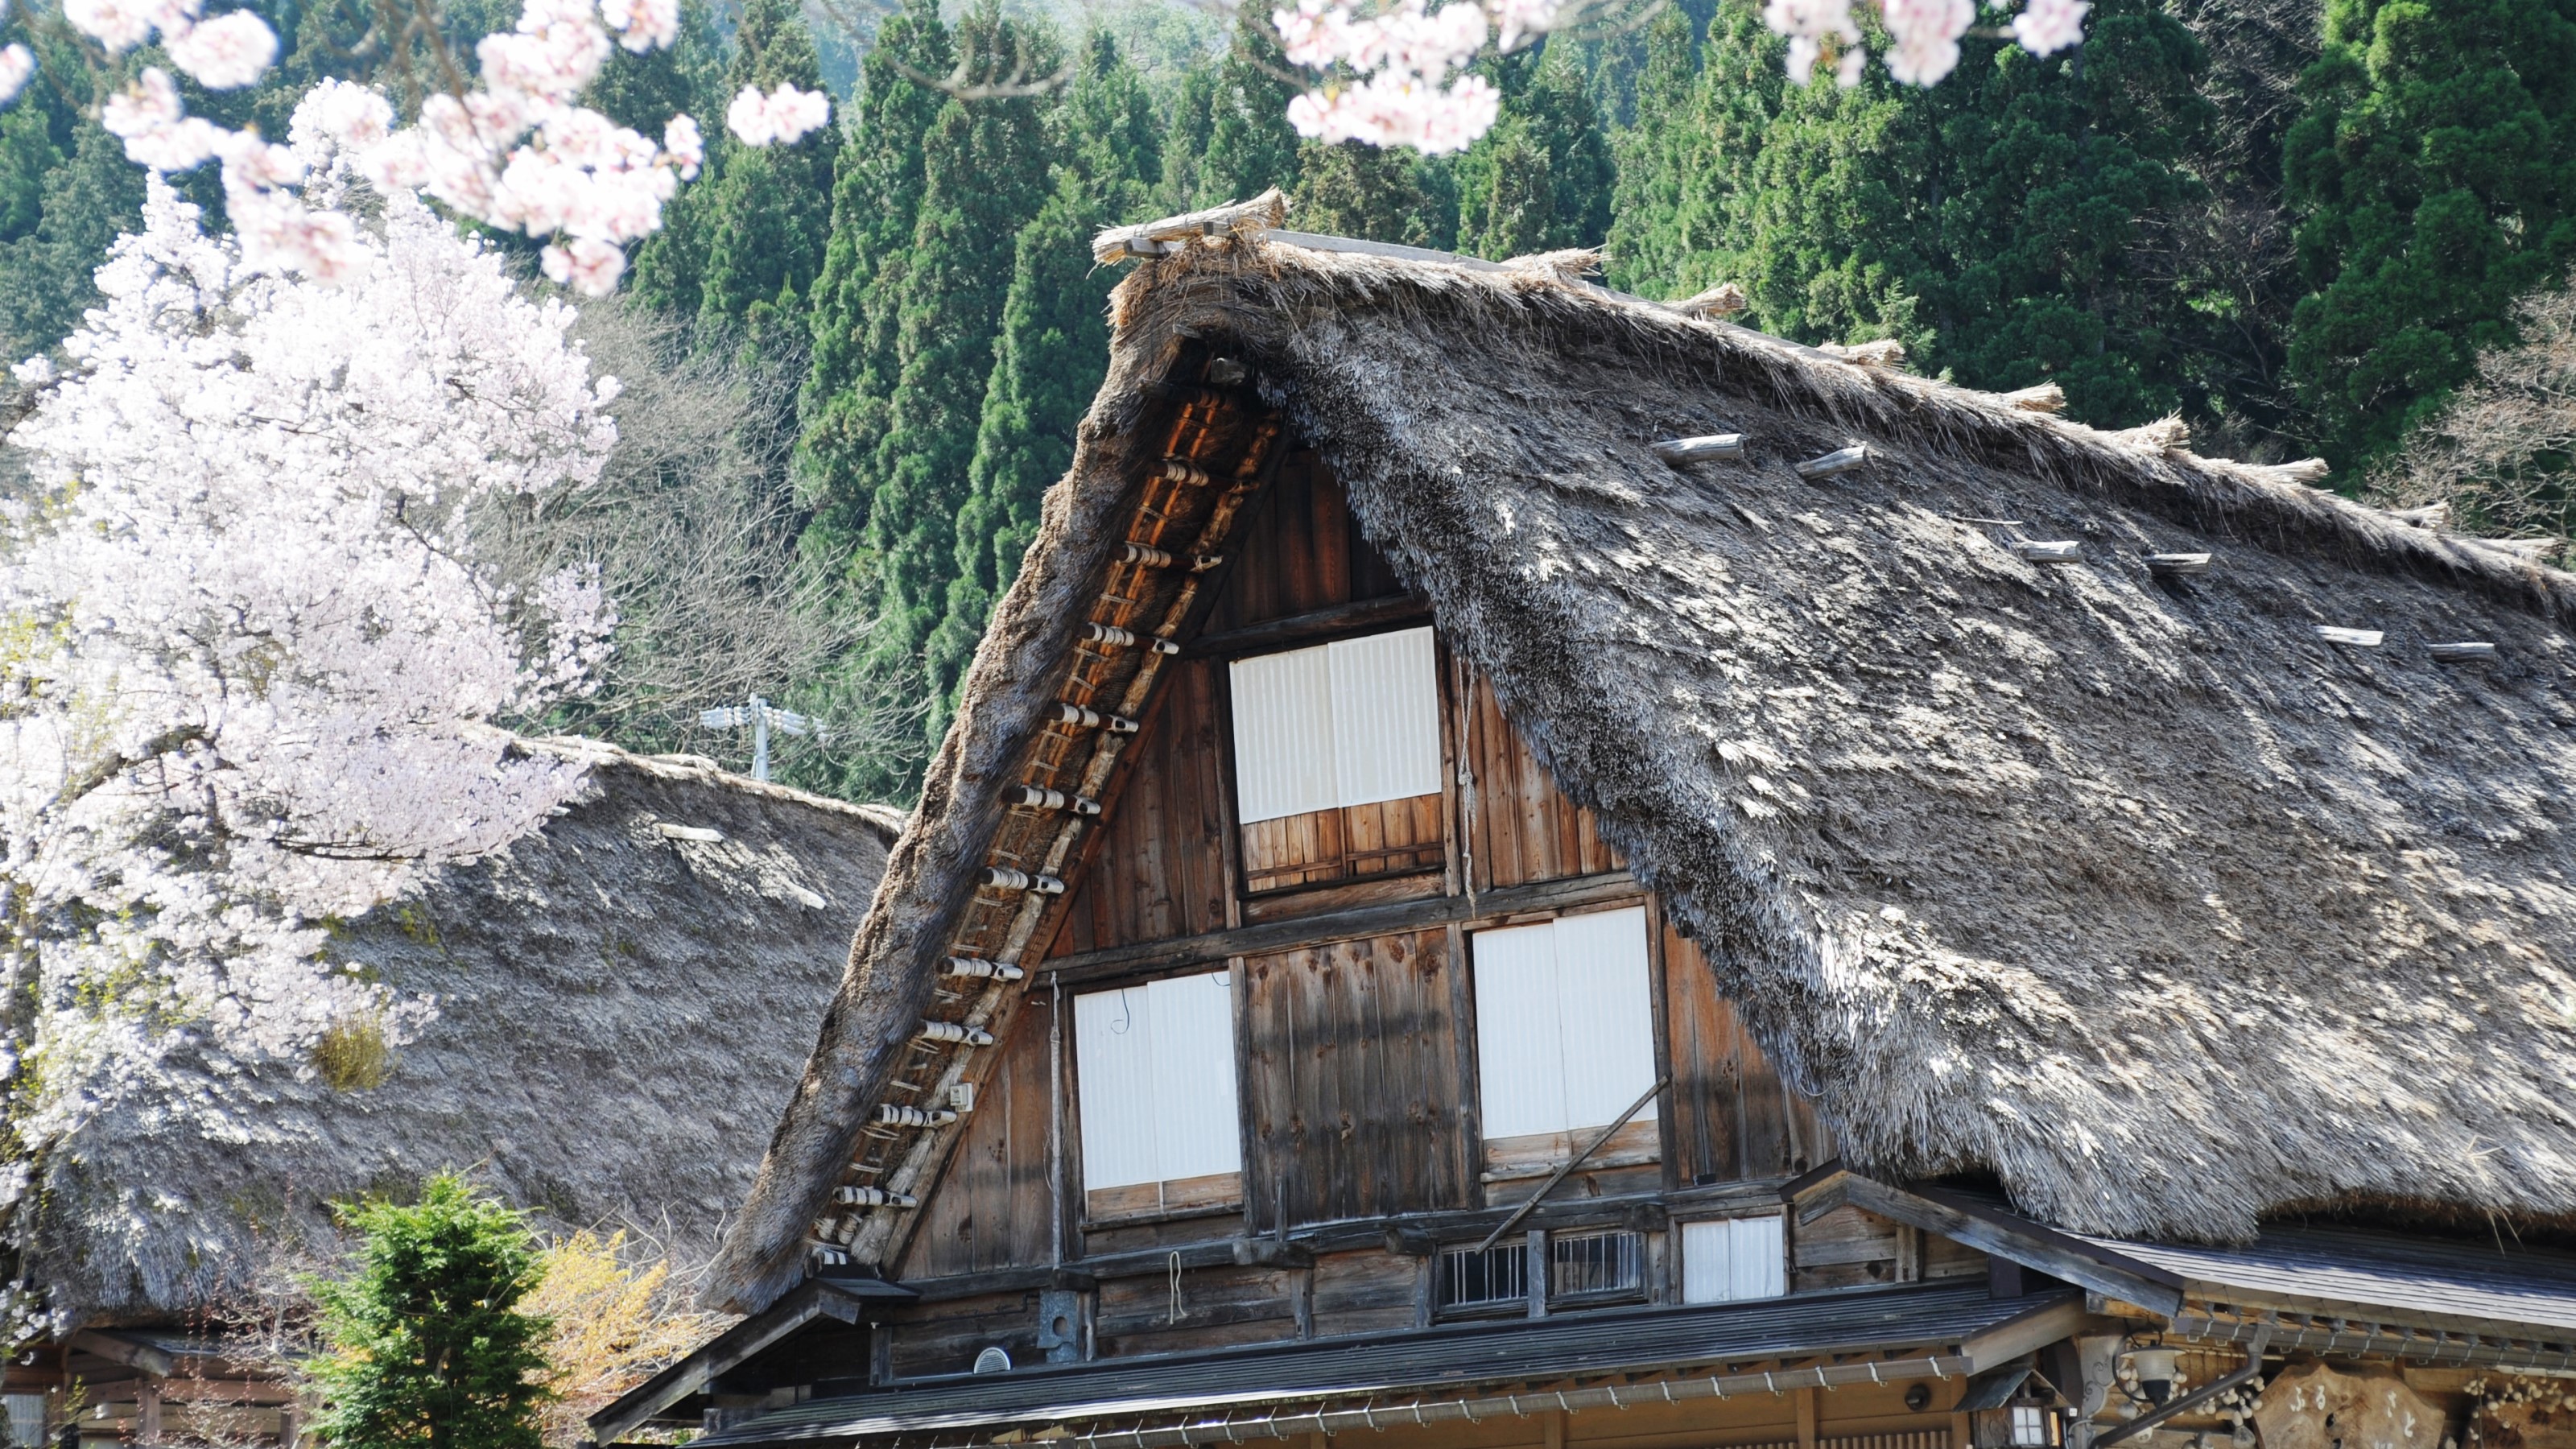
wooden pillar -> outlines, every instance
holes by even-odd
[[[1549,1263],[1546,1232],[1542,1229],[1531,1229],[1527,1234],[1527,1265],[1528,1317],[1538,1319],[1547,1317],[1547,1300]]]
[[[1549,1411],[1540,1415],[1543,1449],[1565,1449],[1567,1414],[1562,1411]]]
[[[1800,1449],[1817,1449],[1820,1388],[1809,1387],[1794,1392],[1797,1442]]]
[[[301,1432],[299,1405],[292,1400],[279,1407],[279,1449],[297,1449]]]
[[[1310,1268],[1288,1270],[1296,1332],[1298,1339],[1310,1339],[1314,1337],[1314,1285],[1315,1269]]]
[[[145,1444],[158,1444],[163,1437],[160,1386],[150,1379],[138,1382],[139,1420],[138,1440]]]

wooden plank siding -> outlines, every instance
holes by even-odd
[[[1428,794],[1356,806],[1338,807],[1255,822],[1242,827],[1241,854],[1246,892],[1252,894],[1368,877],[1438,870],[1445,864],[1442,796]]]
[[[1291,1224],[1474,1205],[1461,1106],[1463,1083],[1451,986],[1452,959],[1444,929],[1244,958],[1249,997],[1245,1084],[1252,1130],[1250,1204],[1256,1230],[1272,1229],[1281,1203]]]
[[[1224,837],[1231,809],[1225,774],[1231,754],[1219,741],[1216,691],[1222,687],[1224,663],[1196,660],[1174,663],[1136,742],[1136,763],[1098,838],[1050,954],[1057,955],[1224,929],[1229,923]]]
[[[1391,565],[1365,538],[1339,484],[1302,450],[1283,459],[1277,478],[1238,534],[1239,554],[1201,632],[1222,633],[1363,600],[1398,597],[1405,592]]]
[[[1231,970],[1244,1155],[1242,1175],[1195,1200],[1189,1184],[1083,1190],[1079,1054],[1069,1020],[1053,1057],[1047,991],[1030,991],[945,1175],[935,1182],[896,1276],[912,1282],[1065,1265],[1090,1317],[1092,1355],[1108,1357],[1429,1326],[1435,1246],[1478,1238],[1485,1229],[1415,1215],[1495,1212],[1526,1197],[1596,1128],[1495,1143],[1482,1141],[1469,933],[1454,924],[1378,923],[1339,941],[1320,920],[1313,939],[1265,938],[1260,955],[1167,957],[1086,976],[1060,998],[1182,972]],[[1104,825],[1070,875],[1072,901],[1048,955],[1059,958],[1341,913],[1373,902],[1467,893],[1499,890],[1617,873],[1625,863],[1534,760],[1472,668],[1441,656],[1443,752],[1470,767],[1467,788],[1444,766],[1443,793],[1236,826],[1226,651],[1176,657],[1105,805]],[[1579,907],[1607,911],[1646,901],[1657,1062],[1674,1089],[1554,1192],[1540,1217],[1605,1197],[1625,1203],[1593,1225],[1646,1224],[1649,1296],[1673,1294],[1674,1251],[1653,1213],[1638,1217],[1637,1194],[1794,1175],[1832,1155],[1830,1138],[1763,1059],[1696,946],[1670,929],[1642,891],[1621,883]],[[1316,612],[1402,594],[1326,475],[1292,458],[1229,563],[1200,636],[1291,620],[1296,638],[1340,637],[1346,626]],[[969,1295],[893,1309],[885,1370],[901,1377],[964,1371],[985,1344],[1033,1355],[1037,1296],[959,1287]],[[1839,1217],[1789,1235],[1794,1290],[1983,1270],[1983,1257]],[[1151,1254],[1149,1267],[1087,1272],[1120,1255]],[[1163,1257],[1186,1250],[1177,1306]],[[1307,1245],[1239,1242],[1316,1233]]]
[[[1712,971],[1697,945],[1666,924],[1662,931],[1665,1031],[1674,1083],[1671,1099],[1672,1139],[1669,1144],[1678,1185],[1689,1186],[1748,1179],[1795,1176],[1833,1157],[1835,1148],[1810,1103],[1788,1092],[1741,1020],[1733,1004],[1718,993]]]
[[[1593,812],[1578,807],[1563,794],[1503,715],[1487,680],[1463,668],[1465,703],[1450,706],[1464,716],[1474,788],[1463,808],[1465,840],[1478,890],[1621,869],[1627,862],[1601,838]]]
[[[1049,1079],[1050,998],[1032,993],[997,1050],[1000,1054],[945,1172],[919,1210],[923,1217],[900,1262],[899,1278],[944,1276],[1051,1261],[1053,1230],[1048,1177],[1052,1104]]]

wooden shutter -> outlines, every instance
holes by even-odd
[[[1775,1215],[1682,1223],[1683,1300],[1687,1303],[1714,1303],[1783,1296],[1786,1290],[1785,1248],[1782,1217]]]
[[[1156,980],[1145,988],[1154,1024],[1154,1095],[1156,1156],[1163,1180],[1201,1179],[1241,1171],[1241,1132],[1238,1114],[1232,999],[1226,972]]]
[[[1654,1082],[1651,987],[1643,908],[1627,908],[1475,933],[1473,940],[1479,1082],[1486,1170],[1495,1180],[1541,1174],[1583,1147],[1642,1096]],[[1586,1161],[1601,1168],[1654,1162],[1661,1156],[1659,1127],[1652,1111],[1641,1111]]]
[[[1083,1181],[1086,1190],[1160,1182],[1155,1115],[1156,1069],[1149,985],[1076,995],[1074,1004]]]
[[[1565,1068],[1564,1130],[1606,1126],[1655,1083],[1650,969],[1643,907],[1567,916],[1553,922],[1557,993],[1555,1014]]]
[[[1240,822],[1244,824],[1330,808],[1338,803],[1329,645],[1237,660],[1231,666],[1231,709]]]
[[[1558,985],[1553,922],[1481,931],[1472,937],[1481,1129],[1487,1140],[1559,1132],[1565,1127],[1565,1065],[1557,1023]]]
[[[1337,804],[1345,807],[1439,793],[1441,761],[1438,694],[1432,629],[1424,627],[1335,642],[1327,647]]]
[[[1091,1211],[1114,1216],[1240,1201],[1241,1157],[1231,996],[1226,972],[1152,981],[1144,985],[1076,995],[1075,1022],[1083,1184]]]

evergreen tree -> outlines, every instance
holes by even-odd
[[[712,140],[706,173],[666,209],[666,225],[638,250],[634,293],[652,305],[697,318],[710,337],[747,332],[763,352],[801,349],[803,338],[787,339],[780,329],[803,316],[804,300],[822,266],[828,235],[834,164],[842,141],[838,127],[823,127],[790,145],[746,146],[720,127],[721,107],[747,85],[766,91],[785,83],[810,91],[823,86],[814,40],[795,0],[747,0],[733,34],[734,55],[704,123]],[[648,73],[635,79],[636,99],[657,79]],[[686,83],[686,75],[674,75],[665,83]]]
[[[724,112],[730,98],[725,89],[724,43],[708,0],[682,0],[678,35],[673,44],[638,54],[622,53],[602,69],[583,100],[615,122],[656,138],[673,114],[690,114],[711,137],[721,129]]]
[[[1167,163],[1182,165],[1188,173],[1188,190],[1175,193],[1175,203],[1187,209],[1249,199],[1272,187],[1291,188],[1299,177],[1301,144],[1286,118],[1286,107],[1298,89],[1282,77],[1292,73],[1277,40],[1254,7],[1244,7],[1232,43],[1216,67],[1206,102],[1205,141],[1193,151],[1176,144]]]
[[[1451,166],[1444,160],[1426,157],[1406,148],[1382,148],[1354,141],[1330,145],[1307,143],[1302,149],[1299,179],[1294,192],[1297,224],[1309,231],[1444,250],[1454,247],[1457,233],[1457,189]]]
[[[791,145],[743,146],[726,133],[723,169],[702,200],[709,215],[706,268],[701,283],[701,321],[744,324],[757,333],[764,305],[785,309],[784,316],[802,318],[804,296],[820,270],[828,237],[834,167],[841,141],[840,129],[826,125]],[[736,56],[726,75],[723,94],[729,97],[747,86],[769,91],[784,83],[805,90],[821,90],[823,83],[814,41],[796,0],[746,0],[734,37]]]
[[[2286,167],[2289,196],[2306,214],[2296,237],[2300,266],[2314,292],[2297,303],[2291,330],[2290,370],[2324,431],[2329,458],[2347,463],[2384,451],[2471,372],[2477,350],[2511,342],[2510,305],[2517,294],[2562,277],[2576,255],[2576,4],[2568,0],[2330,0],[2325,53],[2302,82],[2312,110],[2289,134]]]
[[[122,144],[86,113],[86,89],[55,90],[41,78],[0,119],[0,353],[10,362],[50,349],[71,331],[85,310],[99,300],[92,277],[114,237],[138,224],[144,189],[143,172],[124,157]],[[47,62],[48,77],[82,75],[77,57],[62,54]]]
[[[1035,219],[1017,238],[1014,267],[970,473],[970,491],[956,518],[956,577],[949,587],[946,616],[928,643],[933,739],[944,733],[958,688],[996,599],[1012,580],[1037,527],[1042,496],[1070,464],[1077,428],[1106,372],[1110,340],[1105,305],[1118,275],[1090,263],[1089,240],[1101,227],[1138,219],[1152,210],[1151,186],[1162,170],[1156,118],[1142,81],[1103,32],[1086,43],[1083,65],[1054,119],[1060,139],[1054,189]]]
[[[1548,45],[1539,51],[1522,50],[1493,63],[1504,99],[1496,126],[1455,163],[1458,214],[1456,247],[1492,259],[1604,243],[1610,230],[1613,171],[1610,151],[1572,45]]]
[[[540,1348],[551,1325],[516,1308],[540,1277],[532,1241],[520,1214],[490,1198],[476,1198],[460,1177],[444,1174],[430,1181],[414,1205],[376,1202],[347,1213],[344,1220],[363,1237],[352,1274],[314,1284],[327,1352],[314,1365],[327,1404],[316,1426],[323,1443],[339,1449],[541,1449],[537,1410],[549,1396],[538,1380],[548,1364]]]
[[[869,469],[886,427],[887,412],[899,371],[897,307],[925,184],[924,140],[941,110],[943,95],[906,77],[902,65],[924,75],[945,74],[955,62],[951,42],[934,0],[909,0],[906,10],[885,20],[863,64],[851,136],[840,152],[834,185],[832,230],[809,310],[810,365],[798,403],[803,429],[798,450],[799,488],[816,514],[800,546],[863,578],[870,575],[860,555],[873,489]]]
[[[1048,195],[1050,144],[1039,99],[1014,97],[946,101],[925,142],[925,190],[897,309],[899,376],[888,409],[888,427],[873,459],[867,540],[877,571],[881,602],[872,653],[882,667],[916,660],[946,611],[950,582],[957,576],[957,513],[965,497],[1019,235]],[[988,3],[961,23],[957,40],[976,80],[1050,74],[1057,68],[1050,37]]]
[[[1875,64],[1857,88],[1746,80],[1778,73],[1778,43],[1740,3],[1720,6],[1695,107],[1701,170],[1682,204],[1679,227],[1689,238],[1674,289],[1731,279],[1747,289],[1758,324],[1806,340],[1903,339],[1922,363],[1978,387],[2013,387],[2055,378],[2078,415],[2107,425],[2138,422],[2177,405],[2182,371],[2171,328],[2193,299],[2177,278],[2132,275],[2125,262],[2143,234],[2192,193],[2180,160],[2210,121],[2196,90],[2201,54],[2189,31],[2145,0],[2102,0],[2077,50],[2043,59],[1991,38],[1970,38],[1960,70],[1936,88],[1897,86]]]
[[[1689,294],[1683,284],[1684,260],[1690,249],[1681,221],[1684,195],[1699,165],[1702,134],[1692,114],[1700,48],[1688,17],[1677,8],[1663,11],[1644,34],[1645,54],[1635,79],[1633,121],[1615,136],[1616,172],[1607,272],[1614,286],[1649,296],[1676,298]]]

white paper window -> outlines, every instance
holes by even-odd
[[[1783,1296],[1786,1290],[1783,1220],[1778,1214],[1683,1223],[1681,1229],[1683,1300],[1687,1303],[1716,1303]]]
[[[35,1449],[45,1443],[46,1398],[41,1394],[10,1394],[0,1397],[0,1412],[5,1412],[7,1443],[17,1449]]]
[[[1155,980],[1143,985],[1075,996],[1075,1025],[1085,1190],[1174,1181],[1241,1171],[1231,999],[1225,972]]]
[[[1480,931],[1472,939],[1483,1135],[1489,1140],[1607,1126],[1654,1083],[1652,1007],[1644,909],[1634,908],[1570,917],[1536,925]]]
[[[1440,789],[1439,708],[1432,629],[1424,627],[1239,660],[1231,666],[1231,686],[1238,803],[1243,823],[1435,793]]]

